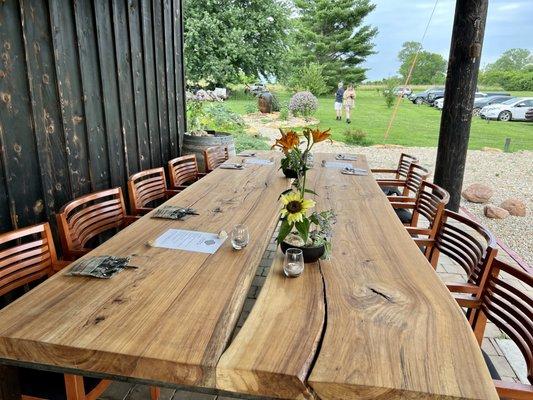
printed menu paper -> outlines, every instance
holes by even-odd
[[[181,250],[204,253],[214,254],[226,239],[221,239],[218,235],[213,233],[175,229],[169,229],[155,240],[154,247],[166,248],[170,249]]]

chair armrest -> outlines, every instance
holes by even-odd
[[[406,227],[407,230],[412,236],[413,234],[418,235],[429,235],[431,232],[431,230],[426,228],[421,228],[414,226],[416,227],[407,226],[409,227]]]
[[[124,218],[124,225],[127,226],[131,225],[142,217],[138,216],[126,215]]]
[[[481,304],[481,300],[475,298],[470,295],[467,296],[463,294],[458,294],[452,293],[454,298],[457,302],[460,307],[462,307],[470,309],[475,309],[479,308]]]
[[[390,203],[393,208],[409,209],[413,209],[415,208],[415,204],[414,203],[402,202],[396,202],[391,200],[394,199],[395,196],[389,196],[391,201]]]
[[[372,168],[371,171],[373,173],[397,173],[399,172],[395,169],[391,169],[377,168]]]
[[[413,240],[419,247],[422,246],[433,246],[435,242],[435,240],[434,239],[418,238],[413,238]]]
[[[182,190],[172,189],[167,189],[165,192],[165,196],[168,198],[170,198],[180,193],[181,191]]]
[[[460,293],[475,294],[480,290],[479,286],[473,285],[475,284],[465,283],[446,283],[447,288],[451,291],[449,292]]]
[[[493,380],[498,394],[503,398],[510,398],[518,400],[528,400],[533,398],[533,385],[511,382],[507,382],[499,380]]]
[[[72,263],[72,261],[62,260],[58,260],[53,264],[52,265],[52,274],[54,274],[60,271]]]
[[[377,179],[376,182],[377,182],[379,186],[398,187],[404,187],[406,184],[406,182],[402,180],[388,179]]]
[[[208,174],[205,172],[198,172],[198,176],[199,178],[204,177]]]
[[[398,202],[415,204],[416,198],[407,196],[387,196],[387,199],[392,202]]]

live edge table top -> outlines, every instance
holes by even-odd
[[[318,193],[316,210],[333,208],[337,215],[331,260],[307,265],[304,274],[295,280],[282,277],[283,256],[277,254],[267,280],[247,321],[231,343],[230,339],[257,266],[277,224],[279,194],[291,184],[280,172],[278,153],[259,153],[275,161],[268,165],[247,164],[243,170],[217,169],[165,203],[195,208],[200,214],[183,221],[153,219],[148,214],[94,250],[90,255],[135,256],[136,269],[128,269],[108,280],[66,276],[64,270],[0,311],[0,360],[59,370],[86,372],[103,376],[122,376],[142,381],[274,398],[371,399],[445,398],[498,399],[478,346],[462,312],[402,226],[371,174],[364,176],[341,175],[340,169],[321,167],[321,160],[333,160],[333,155],[315,154],[315,167],[308,172],[308,187]],[[242,251],[233,251],[229,240],[213,255],[151,247],[147,244],[170,228],[217,232],[230,229],[240,222],[250,229],[250,244]],[[361,168],[369,168],[362,155],[353,164]]]

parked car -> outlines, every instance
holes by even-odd
[[[394,88],[393,93],[397,96],[401,95],[403,97],[407,97],[412,94],[412,90],[409,87],[405,86],[399,86]]]
[[[525,117],[527,121],[532,121],[533,123],[533,108],[530,109],[526,112]]]
[[[526,120],[526,111],[533,107],[533,97],[524,97],[520,98],[514,98],[503,102],[499,104],[494,104],[483,107],[480,112],[480,116],[485,119],[495,119],[500,121],[521,120]]]
[[[428,105],[433,106],[435,101],[441,98],[444,98],[444,90],[434,90],[429,93],[427,97],[426,102]]]
[[[436,91],[442,91],[445,89],[441,87],[434,87],[436,88],[432,88],[425,90],[425,91],[412,94],[408,98],[415,104],[421,104],[428,101],[427,100],[428,96],[432,93]]]
[[[484,100],[488,98],[488,97],[485,93],[481,92],[476,92],[475,95],[474,105],[478,102],[479,102],[483,101],[482,105],[487,105],[488,103]],[[444,100],[444,96],[434,101],[433,106],[441,110],[443,109]],[[479,115],[479,110],[482,108],[478,108],[474,115]],[[500,102],[508,99],[511,97],[505,97]]]
[[[503,102],[515,98],[510,96],[504,95],[492,95],[494,96],[489,96],[477,98],[474,100],[473,111],[473,116],[479,116],[481,109],[486,106],[494,104],[498,104]]]
[[[441,110],[443,109],[444,99],[444,97],[443,97],[434,101],[434,102],[433,106],[438,109]]]

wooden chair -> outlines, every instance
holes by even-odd
[[[169,190],[167,187],[164,169],[165,168],[161,167],[139,172],[131,176],[128,181],[128,191],[130,203],[130,208],[133,215],[142,215],[154,209],[147,205],[162,200],[166,200],[180,192],[176,190]]]
[[[89,194],[76,199],[66,204],[56,216],[63,250],[64,258],[70,260],[74,260],[88,253],[92,249],[87,246],[90,240],[99,236],[106,232],[113,230],[121,229],[137,220],[139,218],[127,215],[121,188],[114,188]]]
[[[378,180],[377,183],[382,189],[386,187],[394,190],[392,195],[388,195],[389,200],[396,202],[404,201],[413,202],[422,182],[428,178],[430,174],[429,170],[415,163],[412,163],[409,168],[405,179]],[[402,190],[398,190],[398,188],[402,188]],[[396,194],[400,192],[400,196]]]
[[[426,246],[426,254],[432,266],[436,269],[441,254],[446,255],[466,273],[466,282],[447,283],[447,287],[454,295],[461,306],[468,307],[472,301],[477,301],[480,297],[487,278],[490,267],[497,253],[496,242],[495,238],[489,230],[476,222],[453,211],[445,210],[442,217],[434,240],[414,239],[420,246]]]
[[[205,172],[208,173],[212,171],[227,160],[229,159],[229,154],[227,146],[214,146],[208,148],[204,150]]]
[[[493,377],[497,391],[501,398],[521,400],[528,400],[533,399],[533,299],[533,275],[499,260],[495,259],[490,268],[486,284],[484,287],[479,301],[470,305],[471,309],[477,310],[471,324],[476,337],[481,347],[487,320],[491,321],[499,328],[517,345],[525,359],[527,368],[527,378],[530,384],[513,383],[502,381],[489,363],[489,369]]]
[[[182,156],[173,159],[168,162],[168,171],[171,189],[176,190],[183,190],[190,184],[198,180],[206,174],[204,173],[200,173],[198,167],[196,156],[193,154]]]
[[[49,224],[43,223],[0,234],[0,297],[8,294],[19,288],[48,277],[64,267],[69,263],[58,260]],[[27,400],[58,398],[69,400],[82,400],[95,399],[100,396],[110,383],[111,381],[80,377],[76,375],[55,373],[24,368],[18,368],[22,399]]]
[[[437,233],[441,219],[444,213],[445,207],[448,203],[450,197],[448,192],[435,184],[423,181],[420,187],[414,202],[396,202],[392,201],[391,204],[395,209],[401,220],[407,225],[406,228],[411,235],[418,237],[422,235],[427,239],[434,239]],[[420,227],[419,222],[420,216],[424,217],[427,222],[427,227]],[[412,212],[407,211],[412,209]],[[403,216],[400,215],[403,211]]]
[[[405,179],[409,170],[410,166],[414,163],[418,163],[419,159],[414,156],[405,153],[401,153],[398,164],[396,169],[373,168],[371,171],[374,174],[394,174],[394,179]],[[401,195],[401,193],[397,188],[393,187],[381,186],[382,189],[386,195]],[[377,179],[378,181],[387,179],[380,178],[382,179]]]

